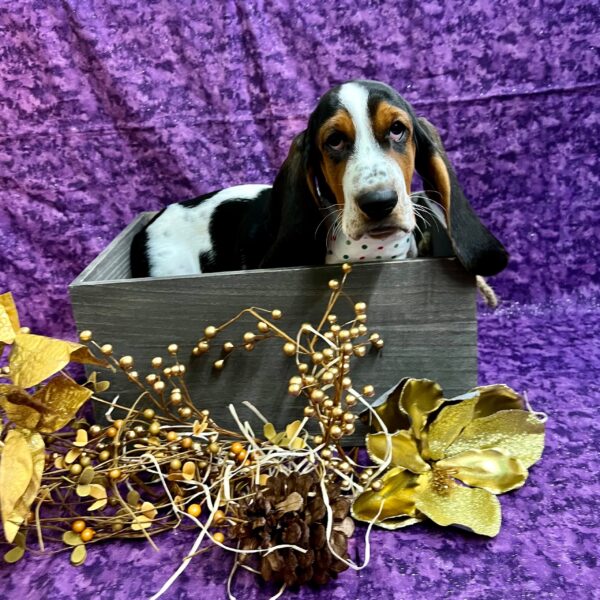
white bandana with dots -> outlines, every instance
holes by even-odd
[[[328,247],[326,259],[326,264],[336,264],[344,262],[361,262],[393,260],[400,260],[417,257],[417,248],[414,236],[400,231],[383,239],[376,239],[366,235],[355,241],[348,238],[341,232],[328,238]]]

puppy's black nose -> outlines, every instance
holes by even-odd
[[[383,219],[391,213],[395,207],[398,201],[398,196],[395,190],[376,190],[362,194],[357,197],[357,204],[360,209],[369,219],[377,221]]]

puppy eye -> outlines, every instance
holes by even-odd
[[[407,129],[404,124],[399,121],[392,122],[390,129],[390,139],[393,141],[398,142],[402,140],[406,135]]]
[[[346,138],[343,133],[337,132],[332,132],[327,138],[325,143],[330,149],[338,151],[342,150],[345,146],[346,142]]]

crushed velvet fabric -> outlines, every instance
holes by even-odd
[[[598,3],[591,0],[424,1],[385,0],[308,3],[294,0],[147,1],[25,0],[0,6],[0,291],[13,290],[24,322],[38,332],[71,338],[75,335],[66,286],[137,213],[220,187],[245,182],[270,182],[319,95],[335,83],[357,77],[388,81],[439,128],[464,188],[480,215],[512,253],[510,268],[492,281],[504,303],[496,313],[480,308],[480,383],[504,382],[527,393],[534,408],[549,413],[546,454],[523,489],[501,497],[505,525],[497,538],[488,541],[458,530],[419,525],[396,533],[374,532],[371,564],[361,572],[347,571],[322,591],[302,590],[298,598],[439,598],[490,599],[591,598],[597,594],[599,532],[600,356],[599,173],[596,160],[600,153]],[[159,589],[192,544],[191,535],[177,532],[159,539],[159,554],[142,542],[93,546],[84,567],[70,567],[67,555],[29,558],[15,565],[0,565],[2,598],[146,599]],[[166,598],[222,597],[231,558],[215,550],[195,559]],[[234,585],[237,598],[266,598],[273,590],[255,586],[252,574],[241,574]],[[358,538],[351,547],[351,556],[363,557],[364,545]]]

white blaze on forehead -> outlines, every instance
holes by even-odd
[[[364,87],[356,83],[345,83],[340,89],[338,97],[341,104],[348,112],[354,125],[356,133],[355,146],[356,153],[360,154],[379,150],[377,143],[374,136],[368,107],[369,91]]]

